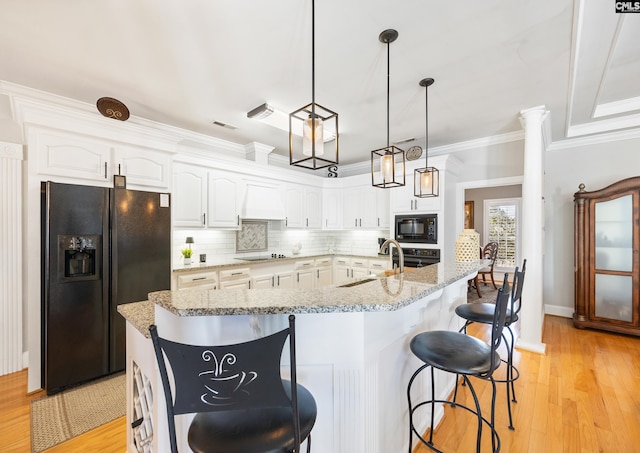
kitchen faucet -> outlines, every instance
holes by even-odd
[[[399,273],[404,273],[404,255],[399,243],[394,239],[389,238],[381,246],[379,252],[380,254],[386,253],[390,243],[396,246],[398,252],[399,262]],[[394,268],[394,275],[395,273],[395,266]]]

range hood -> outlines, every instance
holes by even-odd
[[[285,220],[285,212],[280,189],[271,185],[249,182],[246,185],[245,196],[241,211],[241,218],[246,219]]]

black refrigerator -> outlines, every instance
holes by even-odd
[[[125,320],[117,311],[117,305],[146,300],[149,292],[170,289],[170,252],[171,213],[170,194],[45,182],[41,182],[42,287],[42,384],[48,395],[72,386],[123,370],[125,366]]]

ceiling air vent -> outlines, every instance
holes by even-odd
[[[238,127],[218,121],[213,120],[215,121],[212,122],[213,125],[227,129],[233,130],[238,129],[236,128]]]

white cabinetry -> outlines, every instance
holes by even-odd
[[[346,187],[343,199],[343,218],[344,228],[352,229],[369,228],[367,229],[385,228],[389,228],[389,195],[386,190],[376,188],[370,185],[362,186]]]
[[[402,187],[391,189],[391,195],[390,200],[392,213],[411,212],[424,212],[422,213],[439,211],[441,208],[441,202],[442,196],[437,197],[419,198],[415,197],[413,184],[408,184]]]
[[[120,174],[126,176],[128,186],[135,186],[146,187],[164,190],[169,187],[171,160],[170,154],[153,149],[121,144],[102,139],[82,136],[67,132],[35,129],[33,132],[37,149],[38,173],[80,180],[111,183],[114,174]]]
[[[209,271],[199,272],[182,272],[178,274],[176,279],[177,283],[176,286],[178,290],[191,289],[196,289],[200,290],[209,289],[217,289],[218,281],[216,271]]]
[[[295,276],[293,270],[292,262],[283,262],[285,263],[251,265],[251,289],[260,289],[277,288],[284,289],[295,288]]]
[[[332,258],[328,257],[323,258],[319,258],[315,260],[315,288],[319,288],[333,284],[332,283]]]
[[[209,170],[208,175],[207,220],[207,226],[212,227],[240,228],[239,203],[239,187],[240,183],[239,179],[232,177],[232,173],[215,170]]]
[[[351,261],[350,258],[338,257],[334,258],[333,275],[333,281],[334,285],[339,285],[351,281],[351,269],[350,265]]]
[[[350,282],[364,278],[369,275],[368,264],[368,259],[354,258],[336,257],[334,261],[334,269],[333,276],[334,284],[337,285]]]
[[[322,228],[322,190],[319,188],[294,184],[287,184],[285,190],[286,226],[290,228]]]
[[[230,176],[229,172],[225,172],[187,163],[175,163],[173,175],[173,225],[177,227],[201,227],[240,228],[239,205],[240,180]]]
[[[314,288],[315,279],[314,270],[314,259],[309,259],[311,260],[297,261],[295,264],[295,288],[308,289]]]
[[[387,259],[368,259],[368,268],[369,274],[381,274],[386,270],[391,268],[391,262]]]
[[[207,181],[208,175],[206,169],[199,166],[179,163],[174,163],[173,186],[173,191],[172,195],[173,201],[173,226],[186,227],[203,227],[206,225],[207,193]]]
[[[328,188],[323,190],[323,215],[322,228],[333,230],[343,228],[343,197],[341,189]]]
[[[162,152],[130,146],[116,145],[113,150],[114,173],[118,173],[127,177],[127,185],[131,185],[167,189],[170,183],[170,166],[171,158],[169,154]]]
[[[229,269],[224,269],[220,271],[220,281],[219,285],[220,289],[250,289],[250,268],[231,268]]]

